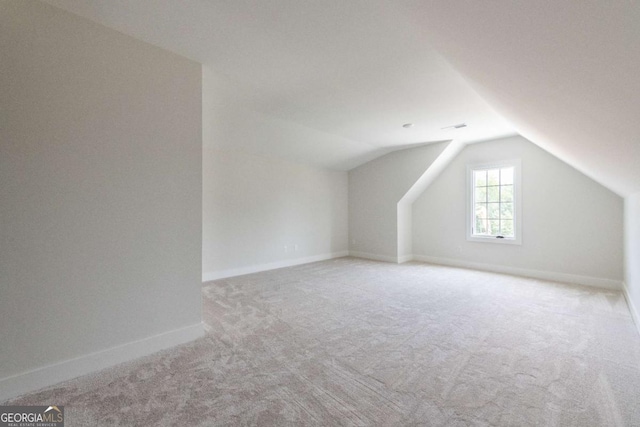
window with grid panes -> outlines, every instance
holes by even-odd
[[[470,204],[470,234],[471,240],[478,240],[482,241],[490,239],[512,243],[519,243],[518,229],[517,200],[516,195],[518,191],[518,166],[515,162],[486,166],[473,166],[469,168],[471,197]]]

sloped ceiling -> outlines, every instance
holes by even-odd
[[[367,159],[398,147],[451,139],[471,142],[519,133],[622,196],[640,191],[640,136],[635,124],[640,117],[640,0],[488,0],[331,0],[313,1],[285,0],[46,0],[47,2],[205,64],[229,81],[243,108],[260,112],[260,117],[295,123],[300,137],[310,128],[309,140],[318,146],[312,158],[318,165],[346,169],[359,164],[350,152]],[[470,127],[455,132],[441,128],[465,121]],[[288,145],[272,151],[295,155]],[[408,131],[400,126],[408,121],[416,125]],[[336,155],[336,145],[349,148]]]
[[[431,48],[417,23],[393,2],[382,0],[328,0],[316,1],[280,0],[45,0],[51,4],[147,42],[203,63],[225,82],[225,93],[233,93],[236,112],[225,111],[226,120],[238,130],[233,133],[242,136],[232,145],[251,151],[257,147],[293,160],[344,170],[394,149],[455,138],[462,141],[477,141],[515,134],[511,125],[492,109],[444,58]],[[273,131],[268,141],[252,140],[266,127]],[[307,155],[299,148],[314,143],[313,156]],[[461,130],[441,129],[463,122],[469,126]],[[297,144],[291,142],[291,134],[306,142]],[[253,127],[255,116],[263,122],[258,128]],[[239,113],[246,110],[257,111],[259,115]],[[414,123],[411,129],[402,128],[403,123]],[[276,128],[282,128],[282,138],[277,136]],[[269,117],[274,119],[269,127],[266,122]],[[296,124],[279,126],[283,121]],[[247,126],[244,133],[236,126]]]
[[[405,14],[419,24],[430,43],[460,71],[484,99],[513,124],[519,133],[612,190],[623,196],[640,191],[640,36],[640,2],[636,0],[546,0],[524,1],[500,0],[485,1],[467,0],[409,1],[403,3]]]

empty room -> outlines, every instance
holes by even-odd
[[[640,115],[640,4],[632,1],[308,0],[0,0],[0,426],[36,425],[59,426],[639,426],[640,420],[640,139],[633,125]]]

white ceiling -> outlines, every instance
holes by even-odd
[[[204,63],[231,81],[244,106],[265,116],[296,124],[300,137],[308,127],[317,141],[314,157],[319,165],[347,168],[355,165],[348,157],[368,146],[373,154],[400,146],[455,138],[470,142],[519,133],[623,196],[640,191],[640,137],[635,125],[640,115],[640,2],[636,0],[489,0],[307,0],[47,0],[48,2],[148,42]],[[354,145],[336,156],[336,143],[324,144],[318,133],[335,136],[341,146]],[[464,131],[444,131],[440,128],[462,122],[470,124]],[[400,126],[408,121],[416,125],[408,131]]]
[[[417,25],[391,2],[379,0],[333,0],[311,1],[287,0],[47,0],[47,2],[137,38],[180,54],[207,65],[234,87],[245,108],[273,118],[295,123],[297,135],[304,137],[302,129],[308,128],[308,141],[315,141],[311,157],[291,151],[304,145],[282,142],[288,138],[272,138],[268,141],[275,153],[324,166],[347,169],[392,149],[455,138],[464,141],[477,141],[515,134],[511,125],[493,110],[447,62],[429,46]],[[440,129],[461,122],[467,123],[468,127],[457,131]],[[260,142],[242,138],[245,148],[264,147]],[[401,128],[408,121],[415,125],[410,129]],[[336,152],[336,143],[343,148]]]
[[[462,0],[431,1],[413,0],[404,2],[407,16],[411,16],[434,46],[462,73],[487,102],[511,122],[519,133],[624,197],[640,190],[640,133],[637,126],[640,121],[640,0],[542,0],[528,1],[494,0],[490,1]]]

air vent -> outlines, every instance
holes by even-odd
[[[441,128],[442,130],[451,129],[459,129],[467,127],[467,124],[465,123],[461,123],[459,124],[453,125]]]

